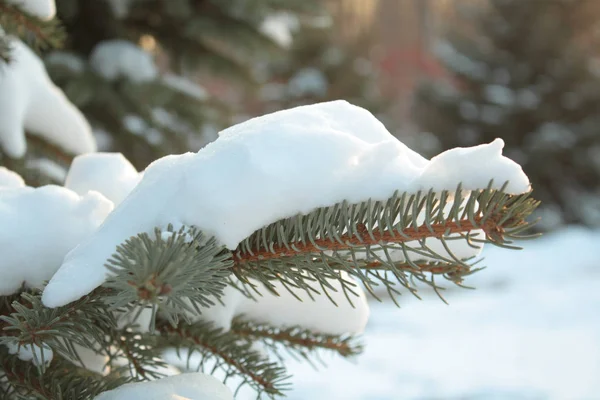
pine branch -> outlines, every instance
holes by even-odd
[[[157,329],[166,340],[163,344],[167,346],[176,347],[178,352],[182,349],[188,350],[188,368],[190,368],[189,361],[193,353],[198,353],[203,360],[195,368],[200,371],[207,369],[207,362],[212,361],[211,373],[218,369],[224,370],[227,380],[232,376],[240,376],[244,380],[239,386],[250,385],[259,395],[263,393],[272,398],[276,395],[282,395],[288,385],[285,381],[288,377],[282,367],[270,361],[251,348],[251,344],[247,342],[240,342],[240,337],[230,332],[225,332],[221,329],[212,327],[210,322],[199,322],[191,325],[181,323],[176,327],[164,321],[157,324]]]
[[[315,294],[314,282],[318,282],[326,293],[328,289],[327,279],[340,279],[337,271],[343,270],[363,282],[373,294],[372,287],[382,283],[390,293],[398,293],[393,284],[398,283],[414,294],[416,289],[409,278],[414,278],[434,288],[439,288],[434,282],[434,275],[440,275],[457,284],[462,283],[463,277],[473,272],[473,264],[454,255],[450,247],[455,240],[465,241],[469,246],[476,247],[486,242],[511,249],[512,240],[526,238],[520,234],[532,225],[524,220],[540,203],[529,198],[530,193],[522,195],[510,195],[501,190],[492,190],[491,182],[487,189],[464,195],[460,185],[454,193],[446,191],[411,195],[397,193],[386,201],[369,201],[358,204],[341,203],[318,209],[308,214],[281,220],[257,231],[239,245],[234,254],[234,273],[244,283],[251,284],[250,279],[257,280],[273,291],[272,280],[278,280],[288,287],[300,288]],[[431,240],[440,240],[447,254],[440,254],[430,247]],[[382,271],[392,272],[396,282],[389,280]],[[344,289],[351,290],[353,285],[342,282]],[[482,230],[485,237],[477,238],[477,230]]]
[[[127,383],[131,379],[112,375],[105,377],[75,365],[59,356],[53,361],[53,368],[48,369],[42,373],[30,363],[19,360],[16,356],[8,354],[4,346],[0,346],[0,384],[5,382],[8,384],[4,389],[0,388],[0,394],[4,395],[1,399],[35,399],[46,400],[69,399],[91,400],[104,391],[110,390]]]
[[[153,240],[149,235],[140,234],[119,247],[117,253],[108,263],[108,268],[114,275],[105,286],[114,289],[108,301],[116,308],[142,304],[162,308],[172,323],[177,324],[177,315],[201,315],[200,308],[212,306],[219,298],[231,271],[243,283],[257,291],[256,280],[269,290],[275,291],[273,281],[279,281],[296,297],[292,289],[304,289],[310,296],[330,293],[332,279],[340,281],[349,301],[355,289],[354,281],[341,278],[340,270],[361,281],[377,299],[374,287],[382,285],[392,297],[400,293],[397,284],[417,295],[416,281],[431,287],[441,296],[435,277],[441,277],[458,285],[462,284],[464,277],[477,271],[476,263],[456,256],[452,250],[454,243],[477,248],[486,242],[513,249],[512,240],[526,238],[521,233],[532,225],[524,220],[539,204],[528,195],[510,195],[501,190],[492,190],[492,182],[487,189],[464,193],[459,185],[455,192],[396,194],[386,201],[368,201],[358,204],[341,203],[318,209],[308,214],[280,220],[255,232],[231,252],[218,245],[214,237],[208,240],[198,231],[171,233],[168,240],[163,240],[161,231],[156,230]],[[431,245],[432,241],[442,245],[443,251],[435,251]]]
[[[333,352],[343,357],[350,357],[355,356],[361,353],[363,349],[362,344],[358,343],[353,335],[332,335],[313,332],[312,330],[299,327],[277,327],[262,323],[255,323],[250,321],[246,321],[239,317],[234,320],[230,331],[252,342],[259,341],[275,354],[279,359],[283,361],[282,350],[286,350],[290,354],[296,357],[298,356],[312,363],[311,357],[319,357],[318,352],[321,350]]]
[[[138,380],[148,380],[159,379],[165,376],[161,370],[167,365],[160,357],[160,353],[156,348],[156,341],[152,336],[144,335],[127,330],[125,331],[115,331],[111,335],[118,350],[110,356],[113,360],[121,358],[127,360],[127,364],[120,368],[113,368],[114,371],[120,374],[120,371],[126,369],[128,375]]]
[[[72,344],[77,344],[89,348],[93,348],[99,343],[105,343],[105,336],[116,324],[114,317],[102,299],[105,289],[99,289],[66,306],[51,309],[44,306],[41,301],[41,294],[21,293],[21,300],[13,302],[11,306],[14,311],[8,315],[0,315],[0,343],[17,343],[21,345],[44,347],[49,346],[54,351],[68,358],[78,360],[79,357]],[[42,371],[45,366],[41,365]]]
[[[42,21],[37,17],[21,9],[19,6],[8,3],[4,0],[0,0],[0,24],[7,35],[14,35],[18,36],[33,46],[34,49],[39,52],[48,48],[61,48],[66,38],[65,32],[58,20],[54,19],[47,21]],[[6,52],[8,41],[4,35],[0,44],[0,58],[7,62],[10,61],[10,54]]]
[[[232,263],[230,257],[217,242],[214,238],[206,238],[204,234],[194,229],[186,230],[182,228],[176,233],[171,231],[163,232],[156,230],[154,240],[148,234],[139,234],[118,247],[115,255],[108,261],[106,266],[113,275],[103,286],[113,290],[103,299],[110,304],[113,309],[128,307],[135,305],[151,305],[155,310],[158,306],[172,324],[176,324],[178,315],[189,313],[197,315],[201,314],[200,308],[214,306],[214,300],[220,298],[227,283],[227,279],[231,273],[229,269]]]
[[[51,143],[38,136],[30,134],[26,135],[28,145],[33,147],[28,152],[38,152],[51,159],[57,162],[61,165],[68,167],[72,162],[75,156],[74,154],[70,154],[58,146]]]

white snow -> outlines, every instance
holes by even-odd
[[[53,19],[56,13],[56,9],[55,0],[7,0],[8,3],[12,3],[18,6],[23,10],[43,20],[48,20]]]
[[[320,69],[306,67],[300,70],[291,78],[288,84],[288,92],[291,96],[296,97],[311,96],[322,97],[326,96],[328,89],[328,80]]]
[[[94,48],[90,57],[90,62],[94,70],[106,79],[111,81],[123,77],[135,82],[140,83],[155,80],[158,75],[158,70],[151,55],[138,46],[131,42],[126,40],[110,40],[101,42]]]
[[[8,188],[19,188],[25,186],[24,180],[19,174],[4,167],[0,166],[0,190]]]
[[[136,332],[146,333],[150,331],[151,324],[153,315],[153,311],[151,307],[145,307],[141,310],[140,307],[135,307],[134,309],[116,313],[117,323],[118,329],[122,329],[128,326],[136,325]]]
[[[322,293],[322,288],[317,284],[310,285],[321,293],[312,300],[304,290],[294,290],[294,292],[302,301],[297,300],[279,281],[274,285],[279,297],[272,294],[264,289],[260,290],[262,296],[256,296],[256,301],[244,297],[236,311],[236,315],[242,315],[251,321],[268,323],[279,327],[300,326],[321,333],[332,334],[363,333],[369,317],[369,307],[362,287],[357,285],[352,289],[356,294],[348,292],[348,299],[345,295],[339,280],[329,280],[330,285],[337,291],[328,290],[329,295],[337,305],[333,304],[329,298]],[[343,271],[340,275],[343,280],[357,283]],[[352,305],[348,300],[352,301]]]
[[[24,361],[31,361],[34,365],[38,365],[47,364],[51,362],[53,358],[53,352],[51,348],[45,345],[40,346],[27,344],[25,345],[20,345],[16,342],[7,342],[3,344],[7,347],[10,354],[17,354],[18,358]]]
[[[506,181],[510,181],[506,191],[512,193],[523,193],[529,189],[529,180],[522,171],[520,166],[513,161],[501,155],[504,144],[503,140],[497,139],[488,145],[451,149],[433,157],[423,170],[419,180],[419,186],[423,189],[432,188],[436,190],[451,189],[448,183],[452,182],[455,188],[460,181],[466,191],[485,187],[491,178],[496,179],[495,186],[500,187]]]
[[[193,320],[204,320],[211,321],[217,327],[229,330],[234,317],[242,315],[248,320],[266,323],[279,327],[300,326],[311,329],[321,333],[334,334],[357,333],[363,332],[369,317],[369,307],[362,287],[358,286],[353,278],[349,277],[346,272],[341,272],[339,277],[356,285],[351,290],[355,293],[347,292],[348,299],[344,293],[341,282],[336,279],[327,280],[332,288],[327,291],[336,304],[331,302],[317,282],[310,285],[321,294],[311,299],[304,290],[294,290],[295,297],[279,282],[273,282],[274,288],[280,296],[272,294],[258,282],[253,282],[262,296],[254,294],[254,299],[247,297],[234,287],[229,286],[224,290],[224,294],[221,298],[222,304],[218,303],[211,307],[202,310],[202,314]]]
[[[93,153],[76,157],[73,161],[69,170],[65,183],[65,187],[82,196],[91,191],[97,191],[103,195],[117,206],[133,189],[138,183],[142,176],[128,160],[120,153]]]
[[[161,77],[162,82],[173,89],[178,91],[188,96],[201,101],[208,99],[208,94],[205,88],[202,87],[196,83],[184,77],[172,74],[166,74]]]
[[[44,291],[43,302],[50,307],[60,306],[79,298],[104,282],[107,274],[104,264],[118,245],[131,236],[173,223],[196,226],[231,249],[256,230],[277,220],[346,200],[353,203],[369,199],[386,200],[396,191],[413,193],[422,190],[454,190],[461,181],[465,190],[485,189],[492,178],[496,189],[508,181],[507,192],[522,193],[530,189],[529,181],[519,165],[501,155],[503,143],[499,138],[491,144],[445,152],[428,161],[392,136],[370,112],[343,101],[335,101],[290,109],[250,120],[223,131],[218,139],[198,152],[164,157],[148,166],[142,180],[96,232],[68,255]]]
[[[293,32],[299,28],[299,21],[295,15],[285,12],[279,12],[268,16],[265,18],[260,27],[261,32],[273,40],[281,46],[286,48],[290,46],[293,40]]]
[[[113,204],[97,192],[91,192],[81,197],[70,190],[56,186],[50,185],[35,189],[28,187],[0,190],[0,255],[0,276],[0,295],[7,295],[18,291],[22,286],[41,288],[44,281],[49,279],[60,266],[66,253],[97,228],[112,209]]]
[[[116,389],[102,393],[94,399],[97,400],[187,400],[233,400],[233,396],[230,390],[222,383],[212,376],[197,372],[198,373],[187,373],[168,377],[148,382],[139,382],[126,384],[121,386]]]
[[[371,317],[364,336],[366,351],[353,363],[334,357],[324,357],[327,367],[316,371],[304,362],[287,361],[294,386],[288,395],[289,400],[312,399],[378,400],[467,399],[539,399],[552,400],[575,399],[596,399],[600,390],[600,323],[597,313],[600,308],[600,246],[600,232],[573,227],[523,244],[525,250],[513,252],[494,247],[486,247],[484,251],[486,270],[467,278],[466,284],[476,286],[476,291],[457,289],[444,294],[450,305],[446,306],[433,296],[428,296],[422,301],[403,295],[400,310],[389,302],[371,304]],[[242,400],[257,398],[249,389],[235,398]]]
[[[25,154],[26,146],[24,131],[41,137],[71,153],[78,154],[96,151],[96,147],[90,126],[79,110],[71,104],[62,91],[54,85],[48,76],[42,61],[22,42],[13,38],[11,42],[13,47],[11,55],[13,59],[9,64],[0,63],[0,145],[8,155],[14,158],[20,158]]]
[[[89,348],[82,346],[78,344],[73,344],[74,348],[78,355],[79,359],[70,359],[74,364],[82,367],[90,371],[92,371],[102,375],[107,375],[110,371],[110,367],[108,366],[109,356],[101,352],[97,352]]]

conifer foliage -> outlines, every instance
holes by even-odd
[[[198,152],[161,157],[144,169],[149,157],[179,150],[178,134],[195,135],[201,130],[185,116],[204,121],[209,101],[197,84],[173,75],[207,66],[246,80],[239,46],[252,58],[271,41],[255,29],[267,13],[293,10],[313,12],[306,1],[58,0],[58,12],[69,35],[65,43],[60,25],[54,21],[54,0],[0,0],[4,75],[0,80],[0,145],[3,150],[0,169],[0,396],[4,399],[72,399],[125,400],[178,398],[212,400],[232,399],[240,390],[253,390],[258,398],[281,398],[292,385],[285,363],[291,356],[317,365],[323,352],[353,358],[363,350],[360,338],[369,317],[366,291],[375,299],[397,301],[397,295],[430,288],[441,296],[445,284],[463,285],[469,275],[479,270],[479,255],[484,244],[515,249],[531,225],[527,218],[540,203],[531,198],[531,184],[519,165],[502,155],[502,140],[469,149],[454,149],[427,160],[394,138],[370,112],[341,100],[300,107],[260,117],[221,131],[218,140]],[[56,159],[70,163],[65,186],[41,185],[30,170],[58,179]],[[126,155],[96,153],[93,130],[102,129]],[[168,59],[168,74],[160,70],[141,44],[151,40]],[[42,51],[61,42],[67,50],[46,54],[48,70],[67,96],[50,79],[38,56],[25,43]],[[186,125],[185,130],[166,131],[154,118],[158,109]],[[55,163],[32,163],[38,156]],[[149,131],[161,138],[152,144]]]
[[[537,196],[544,204],[546,227],[551,228],[559,224],[580,223],[594,226],[600,223],[600,170],[598,162],[600,155],[600,135],[597,130],[600,119],[600,78],[598,66],[598,33],[600,10],[598,2],[593,0],[547,0],[542,1],[492,0],[472,2],[458,0],[455,20],[449,22],[444,38],[434,47],[439,60],[447,70],[449,76],[440,81],[424,82],[415,95],[414,117],[422,131],[433,133],[439,140],[443,149],[480,144],[500,136],[506,143],[507,155],[521,164],[533,183]]]

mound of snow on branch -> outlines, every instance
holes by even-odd
[[[79,156],[74,159],[70,167],[65,183],[65,187],[72,190],[79,195],[84,195],[90,191],[96,191],[102,194],[116,205],[120,204],[123,199],[130,193],[137,184],[142,176],[128,160],[120,153],[92,153]]]
[[[81,197],[72,191],[58,186],[49,185],[40,188],[22,187],[0,189],[0,255],[0,295],[8,295],[19,291],[21,286],[41,288],[42,284],[51,277],[60,266],[65,255],[98,227],[113,208],[113,204],[97,192],[90,192]]]
[[[131,383],[123,385],[115,389],[100,394],[94,400],[163,400],[167,399],[176,400],[233,400],[233,396],[229,389],[222,383],[214,377],[199,372],[197,373],[189,373],[172,376],[152,381]]]
[[[396,191],[412,193],[422,190],[455,190],[461,181],[465,190],[483,189],[494,179],[494,188],[499,188],[508,180],[507,192],[517,194],[530,190],[529,180],[519,165],[502,156],[503,141],[498,139],[489,144],[465,149],[454,149],[441,154],[429,161],[410,149],[396,138],[368,111],[343,101],[335,101],[285,110],[247,121],[223,131],[218,139],[198,152],[164,157],[148,166],[142,180],[99,229],[66,257],[63,264],[44,291],[43,302],[50,307],[56,307],[78,299],[103,283],[108,273],[103,264],[126,239],[141,232],[152,232],[155,227],[165,227],[169,224],[194,226],[215,237],[229,249],[235,249],[240,242],[258,229],[278,220],[344,201],[355,203],[368,200],[386,200]]]
[[[43,20],[49,20],[55,17],[56,11],[56,6],[54,0],[7,0],[8,3],[14,4],[18,6],[24,11]]]
[[[14,341],[10,342],[2,343],[8,348],[9,354],[16,354],[18,358],[24,361],[31,361],[34,365],[39,366],[50,363],[52,360],[54,355],[53,350],[49,347],[45,345],[40,346],[36,345],[20,345]]]
[[[0,120],[0,145],[6,154],[14,158],[21,158],[26,152],[25,131],[43,138],[70,153],[77,154],[92,152],[96,150],[96,146],[90,126],[85,118],[77,108],[68,100],[64,94],[49,78],[43,63],[27,46],[17,39],[13,39],[11,55],[12,59],[8,64],[0,62],[0,109],[2,113]]]
[[[25,186],[23,178],[18,174],[4,167],[0,167],[0,190],[8,188],[17,188]]]

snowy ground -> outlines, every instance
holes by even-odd
[[[395,400],[400,399],[600,399],[600,231],[593,232],[572,228],[526,244],[526,250],[508,251],[494,248],[484,251],[488,268],[471,277],[470,283],[479,289],[475,291],[455,289],[446,294],[449,307],[431,295],[421,301],[406,296],[400,310],[389,304],[373,304],[365,339],[367,350],[355,363],[337,359],[327,360],[328,368],[315,371],[305,364],[290,363],[294,387],[288,398],[295,399]]]

